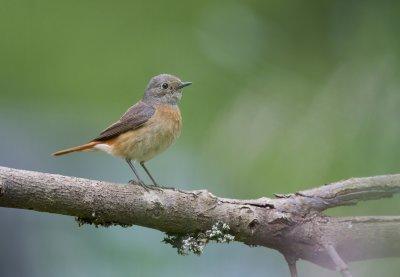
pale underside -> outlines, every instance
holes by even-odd
[[[141,127],[135,130],[126,132],[111,140],[95,145],[94,148],[115,156],[140,162],[145,162],[167,149],[179,136],[181,132],[182,120],[180,112],[178,107],[164,106],[166,107],[158,107],[154,115]]]

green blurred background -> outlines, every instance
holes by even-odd
[[[181,137],[173,147],[147,164],[162,183],[177,186],[182,189],[207,189],[224,197],[250,198],[294,191],[345,178],[400,172],[400,109],[400,59],[400,1],[182,1],[108,1],[0,0],[0,165],[126,183],[131,177],[130,171],[123,161],[98,153],[73,155],[57,159],[50,156],[52,151],[86,142],[119,117],[129,106],[140,98],[150,77],[160,73],[172,73],[195,83],[185,91],[181,104],[184,126]],[[226,245],[208,245],[203,256],[178,256],[173,248],[161,243],[163,233],[145,228],[104,228],[80,227],[69,217],[0,208],[0,276],[289,276],[283,257],[273,250],[248,247],[238,243]],[[400,214],[397,198],[364,203],[358,206],[330,211],[331,215],[359,215]],[[350,264],[355,276],[399,276],[400,266],[398,258]],[[299,262],[300,276],[339,276],[306,262]]]

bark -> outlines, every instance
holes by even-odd
[[[251,245],[265,246],[280,251],[288,262],[292,276],[297,276],[296,260],[302,259],[330,269],[341,271],[344,276],[351,276],[345,263],[369,259],[400,256],[400,216],[358,217],[332,217],[324,215],[322,211],[332,207],[355,204],[359,201],[389,197],[400,191],[400,175],[389,175],[361,178],[355,178],[288,195],[276,195],[276,198],[263,198],[248,200],[230,199],[217,197],[206,190],[188,191],[166,188],[146,190],[139,185],[131,184],[117,184],[65,176],[0,167],[0,207],[19,208],[78,217],[80,222],[106,226],[113,225],[131,226],[138,225],[156,229],[176,236],[195,235],[207,232],[218,222],[223,222],[230,227],[229,233],[238,241]]]

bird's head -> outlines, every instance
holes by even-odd
[[[187,86],[191,84],[191,82],[182,82],[178,77],[168,74],[161,74],[152,78],[149,83],[146,89],[143,99],[146,103],[153,104],[168,104],[173,105],[177,105],[182,96],[182,89]]]

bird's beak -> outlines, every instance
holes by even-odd
[[[176,88],[181,89],[192,84],[192,82],[183,82],[179,85],[178,86],[178,87]]]

